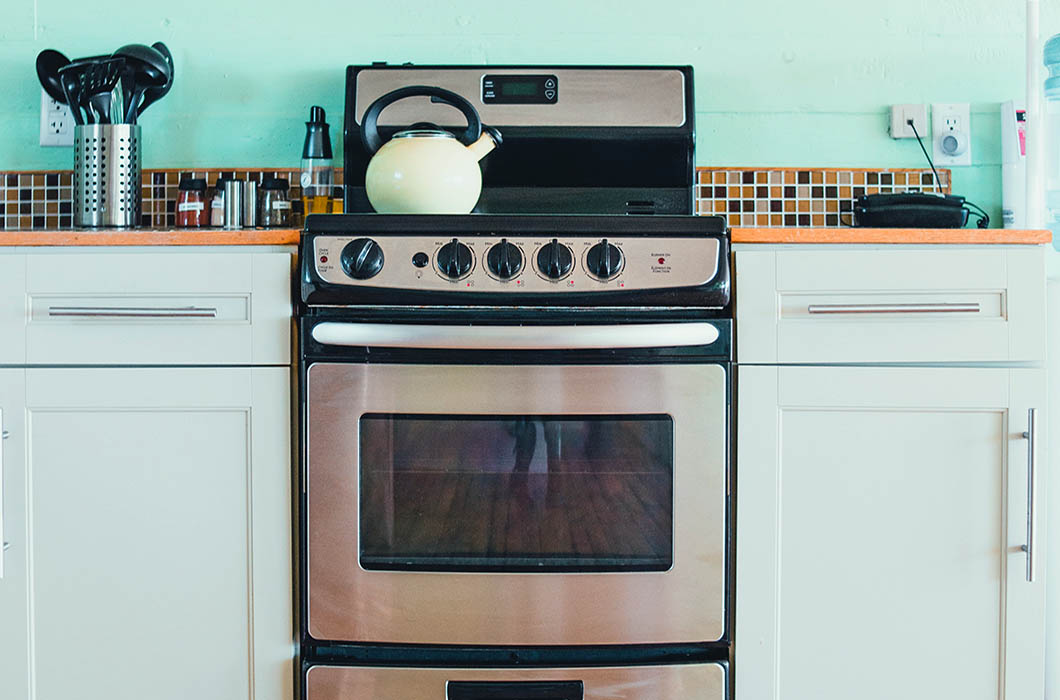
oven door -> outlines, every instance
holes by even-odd
[[[432,365],[317,362],[307,369],[307,632],[318,641],[484,645],[595,645],[711,642],[723,638],[726,628],[727,376],[721,364],[582,365]]]
[[[463,669],[314,666],[307,671],[305,700],[699,700],[724,700],[726,696],[726,668],[720,664],[690,664],[669,666],[509,669]]]

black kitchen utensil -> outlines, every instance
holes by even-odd
[[[137,110],[136,114],[137,118],[145,111],[147,107],[160,99],[166,95],[172,87],[175,75],[175,71],[173,57],[167,46],[162,42],[155,42],[151,47],[155,49],[164,57],[170,69],[169,79],[163,86],[148,88],[143,94],[143,99]]]
[[[36,71],[41,84],[50,97],[61,103],[65,104],[67,100],[59,75],[59,70],[72,62],[63,54],[55,50],[48,49],[40,52],[36,60]]]
[[[123,115],[115,115],[111,113],[112,92],[118,83],[125,68],[125,59],[119,57],[99,60],[93,68],[85,73],[83,85],[83,93],[87,98],[87,105],[96,116],[96,122],[104,124],[112,123],[112,119],[116,117],[120,119]]]
[[[76,125],[84,125],[90,114],[86,114],[82,109],[88,110],[86,103],[88,96],[83,89],[87,73],[97,65],[98,61],[94,59],[85,59],[69,63],[58,71],[66,102],[69,106]]]
[[[126,95],[125,106],[126,113],[124,117],[125,123],[136,123],[136,119],[140,102],[145,91],[151,88],[162,88],[171,78],[171,69],[164,55],[155,48],[140,44],[130,44],[120,48],[114,53],[115,57],[123,57],[128,65],[135,69],[134,87],[131,95]]]

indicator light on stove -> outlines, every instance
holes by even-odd
[[[328,262],[328,258],[326,255],[322,255],[320,258],[320,262],[322,263],[326,263]]]
[[[665,264],[666,260],[664,257],[659,257],[658,260],[658,264],[662,265]]]

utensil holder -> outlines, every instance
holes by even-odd
[[[142,206],[141,181],[141,151],[140,147],[141,129],[139,125],[119,124],[94,124],[74,126],[73,217],[74,227],[107,228],[122,228],[135,227],[140,223]]]

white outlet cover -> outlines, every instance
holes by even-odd
[[[42,87],[41,92],[40,131],[39,145],[49,147],[72,147],[74,140],[74,123],[72,114],[68,105],[57,103]]]
[[[932,129],[933,159],[936,165],[945,166],[972,166],[972,157],[970,111],[970,103],[934,103],[932,107]]]

